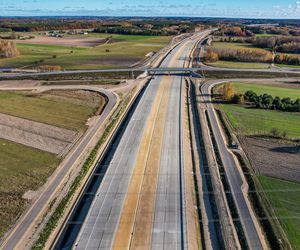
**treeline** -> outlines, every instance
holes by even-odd
[[[292,53],[300,53],[300,38],[294,37],[255,37],[257,38],[253,40],[253,44],[257,46],[262,48],[266,48],[277,52]]]
[[[112,20],[102,19],[71,19],[67,18],[53,19],[52,18],[46,19],[39,19],[29,18],[25,20],[23,19],[11,19],[0,19],[0,32],[35,32],[48,31],[79,30],[88,29],[97,32],[109,33],[126,34],[151,35],[175,35],[183,33],[192,32],[198,24],[194,22],[175,20],[166,20],[162,21],[154,20],[132,20],[116,19]]]
[[[102,24],[102,21],[71,20],[57,19],[41,19],[37,20],[33,19],[28,19],[25,21],[21,19],[12,20],[8,19],[9,20],[4,20],[0,21],[0,30],[7,32],[12,32],[10,31],[19,32],[33,32],[53,30],[59,30],[82,29],[90,29],[95,28]]]
[[[184,24],[176,25],[159,25],[145,24],[141,24],[137,23],[139,24],[123,25],[118,24],[110,25],[103,25],[98,27],[93,30],[93,32],[98,33],[120,34],[133,35],[176,35],[184,33],[190,32],[192,28],[188,25]]]
[[[274,63],[279,64],[293,65],[297,66],[300,65],[300,56],[296,55],[284,54],[276,54],[275,58],[274,59]]]
[[[283,111],[296,112],[300,112],[300,100],[299,98],[294,101],[290,99],[292,98],[286,97],[287,98],[273,97],[274,96],[268,94],[258,95],[257,95],[254,91],[250,90],[246,92],[245,92],[243,96],[244,96],[245,100],[250,102],[253,103],[256,108],[266,109],[270,109]]]
[[[252,44],[257,47],[261,48],[268,49],[275,52],[290,53],[296,53],[296,54],[300,53],[300,38],[296,37],[264,36],[240,37],[222,36],[218,36],[213,38],[214,43],[215,42],[223,42],[244,43],[248,43]]]
[[[259,49],[243,48],[236,49],[234,48],[224,48],[212,47],[208,47],[207,50],[205,60],[207,62],[215,62],[219,60],[231,61],[246,62],[250,62],[271,63],[273,60],[273,54],[269,51]]]
[[[235,26],[225,26],[227,27],[223,27],[213,33],[213,35],[218,36],[222,36],[239,37],[250,37],[254,35],[251,31],[247,30],[245,27]]]
[[[19,55],[19,51],[18,51],[14,42],[0,39],[0,58],[9,58],[14,57]]]
[[[300,36],[300,28],[296,27],[285,27],[287,26],[279,27],[273,27],[255,26],[251,26],[247,27],[248,30],[256,34],[269,34],[285,36]]]
[[[255,36],[255,34],[267,34],[283,36],[300,36],[300,28],[295,26],[289,26],[291,27],[285,26],[267,26],[269,25],[263,26],[247,26],[240,24],[241,25],[229,26],[224,26],[219,29],[219,30],[214,32],[214,35],[219,36],[243,37],[247,37]]]

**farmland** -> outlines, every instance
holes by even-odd
[[[227,68],[232,68],[249,69],[266,69],[270,67],[270,64],[262,63],[239,62],[231,61],[225,61],[221,60],[213,63],[207,63],[208,65],[216,67]]]
[[[239,82],[234,82],[233,84],[235,89],[237,93],[242,94],[249,90],[253,91],[259,95],[266,93],[271,95],[273,96],[277,96],[282,98],[286,97],[290,97],[291,99],[295,99],[300,98],[300,88],[296,89],[280,87],[273,86],[269,86],[262,84],[245,83]]]
[[[37,149],[37,147],[31,147],[4,139],[0,139],[0,239],[7,230],[25,210],[31,201],[35,194],[34,192],[24,197],[29,191],[37,191],[46,181],[58,165],[62,158],[62,156]],[[74,90],[74,91],[54,90],[36,94],[29,92],[20,92],[0,91],[0,113],[3,113],[27,119],[33,121],[44,123],[75,131],[81,134],[85,131],[87,127],[86,123],[88,118],[101,111],[105,103],[104,98],[98,94],[85,91]],[[40,143],[47,141],[47,135],[51,137],[51,131],[46,130],[46,136]],[[22,135],[28,133],[26,126],[18,128],[24,130]],[[66,139],[67,134],[61,134],[60,140]],[[16,129],[19,124],[13,124],[12,128]],[[43,125],[39,125],[42,130]],[[34,142],[33,137],[30,142]],[[38,134],[42,137],[44,134]],[[59,128],[55,131],[58,132]]]
[[[130,35],[119,35],[97,34],[92,34],[91,37],[96,38],[111,38],[113,42],[92,47],[88,46],[68,46],[49,44],[36,44],[31,44],[29,40],[17,42],[17,47],[20,53],[20,56],[14,58],[2,59],[0,61],[0,67],[18,67],[33,68],[42,65],[48,65],[61,66],[62,69],[93,69],[104,68],[127,67],[145,58],[146,54],[152,51],[156,52],[170,42],[171,38],[169,37],[148,36]]]
[[[272,129],[274,128],[278,129],[280,133],[286,132],[288,137],[292,139],[300,139],[300,114],[296,113],[290,113],[278,111],[269,110],[265,110],[250,108],[243,107],[238,105],[228,104],[219,105],[224,111],[229,119],[234,128],[240,133],[244,135],[270,135]]]
[[[294,249],[300,249],[300,221],[299,217],[300,211],[300,184],[298,183],[291,182],[265,176],[258,176],[259,179],[263,187],[280,222],[288,237],[290,242]]]
[[[56,155],[52,154],[15,143],[6,140],[0,139],[0,159],[1,157],[0,166],[0,237],[2,237],[5,232],[22,213],[26,208],[28,201],[22,197],[25,192],[31,190],[36,190],[45,183],[45,182],[55,169],[60,160]]]
[[[98,96],[98,101],[97,105],[86,102],[88,97],[84,98],[83,101],[77,100],[75,96],[71,97],[63,96],[60,90],[60,94],[42,93],[44,94],[35,95],[28,92],[0,92],[0,112],[11,115],[31,120],[78,131],[82,131],[86,129],[86,125],[85,124],[88,118],[96,112],[99,106],[104,105],[104,99]]]

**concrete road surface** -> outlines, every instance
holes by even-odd
[[[88,209],[84,220],[79,215],[80,221],[69,221],[68,225],[79,225],[80,230],[76,239],[67,240],[64,245],[58,245],[57,248],[61,247],[79,249],[110,249],[113,247],[129,185],[131,180],[142,139],[146,128],[146,122],[152,107],[154,100],[164,76],[156,75],[150,82],[133,113],[116,146],[100,164],[103,166],[102,171],[97,174],[104,175],[98,188],[94,190],[89,189],[86,194],[94,197],[89,207],[83,209]],[[168,81],[172,81],[168,102],[168,111],[165,120],[165,125],[163,143],[160,162],[160,169],[156,195],[156,203],[153,219],[152,240],[150,245],[144,247],[155,249],[186,249],[187,243],[185,212],[185,197],[183,171],[182,139],[181,126],[182,119],[181,114],[182,105],[181,94],[183,77],[181,74],[167,77]],[[160,67],[183,67],[183,66],[194,43],[199,39],[199,34],[196,38],[186,40],[172,51],[164,60]],[[78,215],[81,212],[75,211]]]

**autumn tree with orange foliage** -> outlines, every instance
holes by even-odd
[[[225,83],[223,86],[222,93],[223,99],[227,101],[231,101],[234,96],[236,93],[235,89],[232,83]]]
[[[10,58],[15,57],[19,55],[19,52],[16,47],[15,43],[11,41],[5,40],[0,39],[0,58]]]
[[[220,59],[219,58],[218,54],[211,49],[209,49],[211,48],[207,49],[205,59],[205,61],[211,63],[216,62]]]

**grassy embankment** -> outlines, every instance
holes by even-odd
[[[298,113],[280,112],[276,111],[247,108],[238,105],[228,104],[219,105],[226,114],[234,129],[245,135],[261,134],[263,132],[269,132],[271,128],[276,128],[282,131],[286,131],[289,138],[300,138],[300,114]],[[260,175],[258,178],[283,228],[287,235],[290,242],[294,249],[300,249],[300,184]],[[238,93],[243,93],[248,90],[252,90],[259,94],[267,93],[274,96],[285,97],[290,97],[293,99],[300,98],[300,90],[262,85],[255,84],[233,83]]]
[[[111,35],[112,39],[116,39],[117,41],[110,44],[104,44],[94,47],[80,46],[82,47],[42,44],[18,43],[17,47],[20,52],[20,56],[13,58],[0,60],[0,67],[33,67],[36,65],[58,65],[65,69],[92,69],[122,67],[127,67],[143,59],[148,52],[157,51],[170,42],[171,37],[148,36],[128,35]],[[110,34],[90,34],[86,37],[103,38],[110,37]]]
[[[0,234],[0,238],[24,211],[29,202],[22,198],[23,194],[27,191],[32,190],[36,190],[43,185],[59,163],[61,159],[56,155],[2,139],[0,139]],[[28,93],[4,92],[0,92],[0,112],[62,127],[79,131],[83,131],[86,128],[85,123],[89,116],[93,115],[97,108],[93,102],[86,100],[90,97],[83,97],[76,99],[74,95],[67,94],[60,91],[56,91],[37,96],[28,95]]]

